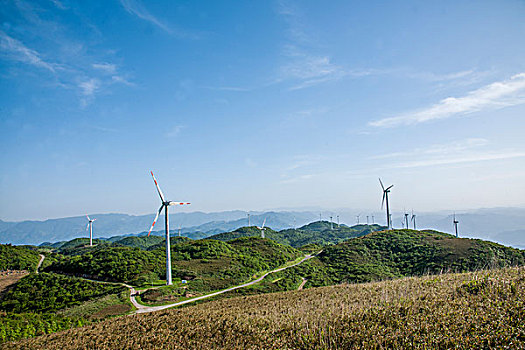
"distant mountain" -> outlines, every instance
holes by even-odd
[[[491,208],[457,212],[460,237],[472,237],[486,239],[517,247],[525,247],[525,208]],[[39,221],[8,222],[0,220],[0,243],[25,244],[39,244],[43,242],[67,241],[79,237],[87,237],[85,216],[74,217]],[[206,213],[199,212],[170,214],[171,235],[177,235],[179,226],[182,226],[182,235],[194,239],[198,239],[225,232],[230,232],[248,225],[247,211],[228,211],[224,212]],[[97,220],[94,224],[94,237],[99,238],[108,238],[112,240],[118,240],[125,236],[144,236],[150,227],[154,214],[137,216],[122,214],[92,214]],[[278,231],[284,229],[303,226],[314,221],[318,223],[320,213],[312,211],[271,211],[269,212],[251,212],[250,224],[260,226],[266,217],[266,226]],[[453,229],[452,222],[452,211],[443,212],[417,213],[417,229],[434,229],[445,232],[451,233]],[[372,222],[373,217],[376,223],[384,224],[384,213],[376,212],[365,214],[363,210],[346,211],[342,210],[336,212],[326,211],[321,212],[326,228],[329,223],[326,218],[337,213],[343,223],[352,223],[356,221],[356,216],[361,213],[360,218],[361,222]],[[395,229],[402,227],[402,213],[396,212],[393,221]],[[161,236],[164,223],[162,216],[155,227],[160,230],[152,234]]]

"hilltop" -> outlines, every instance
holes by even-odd
[[[375,231],[384,229],[385,227],[378,225],[358,225],[350,227],[343,225],[338,225],[325,221],[318,221],[303,226],[296,229],[286,229],[279,231],[275,231],[270,228],[265,228],[265,237],[273,240],[279,243],[288,245],[297,248],[310,244],[320,245],[319,246],[339,243],[349,239],[365,235]],[[251,236],[260,237],[260,230],[254,226],[249,227],[242,227],[231,232],[222,233],[208,237],[211,239],[223,241],[227,241],[241,237],[246,237]]]
[[[190,307],[115,319],[80,328],[3,345],[7,349],[37,348],[42,349],[70,348],[87,349],[141,348],[198,349],[285,349],[354,348],[360,349],[383,348],[519,348],[525,344],[525,317],[522,311],[525,300],[525,268],[507,268],[498,270],[459,274],[447,274],[363,284],[348,284],[297,291],[228,299]]]

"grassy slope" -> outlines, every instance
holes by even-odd
[[[489,268],[521,265],[525,265],[525,251],[507,247],[487,241],[472,239],[455,238],[451,235],[432,231],[395,230],[377,232],[366,236],[350,240],[343,243],[325,248],[319,259],[325,266],[328,274],[335,283],[348,282],[364,282],[377,280],[445,271],[469,271]]]
[[[35,271],[37,265],[40,259],[38,252],[34,251],[25,247],[19,246],[6,245],[0,244],[0,271],[9,270],[24,270]]]
[[[181,309],[120,318],[84,327],[4,345],[6,349],[45,348],[111,349],[116,348],[225,349],[267,349],[274,348],[301,349],[346,348],[366,349],[375,348],[427,348],[440,349],[456,347],[464,349],[497,347],[520,348],[525,345],[525,268],[507,268],[497,270],[460,274],[448,274],[362,284],[341,285],[289,292],[228,299]]]

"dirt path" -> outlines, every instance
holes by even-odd
[[[308,280],[303,277],[300,278],[302,278],[302,282],[298,288],[298,290],[302,290],[304,286],[307,281]]]
[[[36,272],[35,270],[36,274],[37,274],[40,272],[38,271],[41,265],[45,258],[45,255],[41,254],[39,254],[40,256],[40,260],[36,268]]]
[[[135,296],[131,297],[132,293],[130,295],[130,299],[133,304],[137,309],[134,313],[147,313],[161,310],[190,303],[195,301],[213,297],[227,292],[246,287],[257,283],[261,281],[270,274],[282,271],[289,268],[299,265],[308,260],[316,256],[317,254],[313,255],[306,255],[303,259],[296,263],[288,266],[281,267],[266,273],[262,276],[255,280],[236,286],[232,287],[209,294],[178,302],[159,306],[147,306],[139,304],[135,299]],[[132,287],[130,290],[135,291]]]

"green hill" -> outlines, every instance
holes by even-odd
[[[153,246],[165,241],[164,237],[160,236],[155,236],[131,236],[120,239],[113,242],[113,246],[121,246],[136,247],[145,250]]]
[[[288,245],[297,248],[310,244],[322,245],[336,244],[349,239],[365,235],[375,231],[384,229],[384,227],[377,225],[358,225],[350,227],[341,224],[338,228],[336,224],[331,225],[329,221],[319,221],[304,226],[297,229],[286,229],[278,232],[271,229],[267,228],[265,232],[265,237],[279,243]],[[223,233],[208,237],[212,239],[223,241],[227,241],[241,237],[256,236],[260,236],[260,230],[253,226],[251,227],[243,227],[231,232]]]
[[[111,281],[139,283],[152,278],[156,279],[165,272],[164,262],[166,257],[164,255],[142,250],[138,248],[122,247],[115,247],[108,245],[103,245],[91,248],[81,254],[66,257],[65,259],[57,260],[45,268],[46,271],[79,275],[84,275],[89,278]]]
[[[68,348],[123,349],[139,348],[144,349],[400,349],[522,349],[525,342],[525,315],[522,308],[525,303],[525,269],[508,268],[496,270],[462,274],[447,274],[363,284],[348,284],[297,291],[235,298],[183,308],[104,321],[90,326],[2,345],[7,349],[64,349]]]
[[[439,273],[445,271],[455,271],[460,272],[499,267],[525,265],[525,251],[507,247],[491,242],[474,239],[458,238],[451,235],[434,231],[391,230],[377,232],[325,248],[318,258],[324,265],[331,279],[336,283],[347,282],[362,282],[407,276]]]
[[[29,249],[25,247],[19,246],[6,245],[0,244],[0,271],[9,270],[25,270],[34,271],[40,259],[39,255],[35,250]]]

